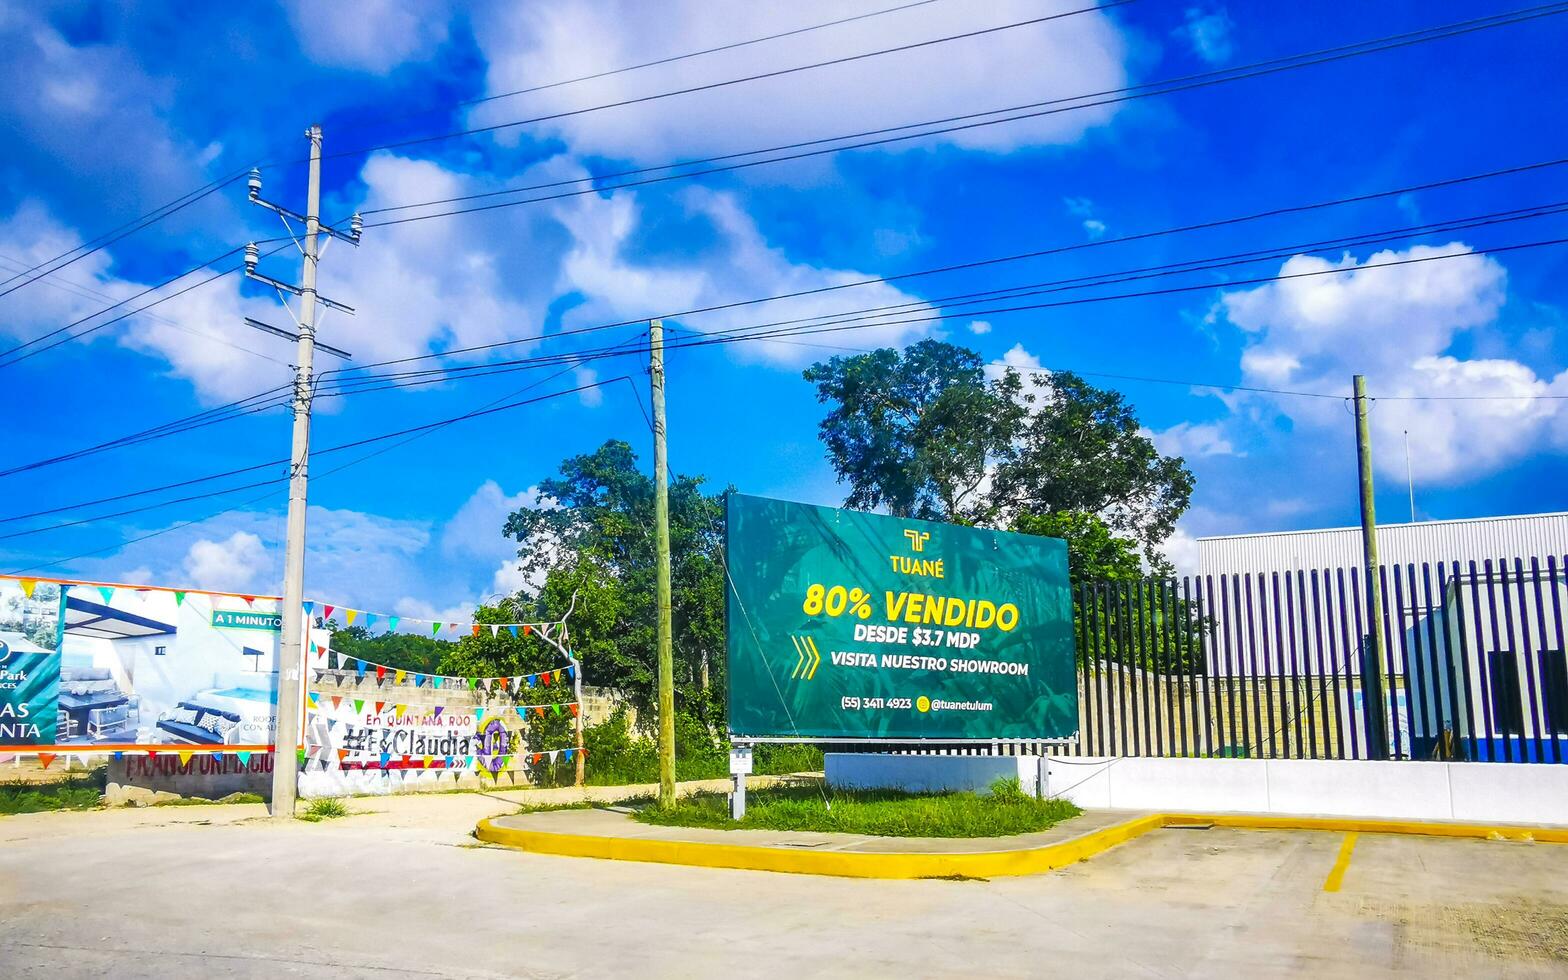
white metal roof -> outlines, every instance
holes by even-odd
[[[1560,568],[1568,557],[1568,512],[1550,513],[1379,525],[1377,532],[1380,563],[1389,564],[1484,561],[1538,560],[1544,565],[1548,556],[1555,556]],[[1359,566],[1361,559],[1361,532],[1359,526],[1324,529],[1274,532],[1197,538],[1200,574],[1211,575]]]

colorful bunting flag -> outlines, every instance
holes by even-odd
[[[314,707],[318,705],[318,692],[308,692],[306,696],[309,706]]]
[[[414,686],[417,688],[421,686],[425,678],[425,675],[417,673],[414,676]]]
[[[544,686],[549,686],[551,682],[551,673],[543,673],[538,675]]]
[[[57,757],[56,754],[48,753],[38,753],[37,757],[42,767],[46,770]]]
[[[472,635],[477,636],[480,634],[481,624],[472,624]]]
[[[562,714],[562,707],[560,703],[555,703],[553,707],[554,714],[558,716]]]
[[[20,579],[19,584],[26,598],[31,598],[36,588],[37,582],[35,579]]]
[[[397,670],[394,675],[394,684],[402,684],[406,676],[406,672],[403,670]]]
[[[253,607],[255,598],[255,596],[249,595],[244,595],[240,597],[243,598],[246,603],[248,607]]]
[[[378,701],[374,703],[375,713],[378,715],[382,713],[386,702]]]
[[[378,664],[376,667],[376,676],[378,684],[385,679],[387,671],[386,667]]]
[[[444,706],[434,706],[434,718],[439,719],[444,709]]]
[[[518,626],[514,624],[507,627],[512,636],[515,638],[518,636]]]
[[[580,708],[579,709],[579,704],[574,702],[569,705],[570,712],[573,717],[578,716]]]
[[[447,624],[451,631],[456,632],[459,627],[459,623],[452,622]]]
[[[323,620],[331,620],[332,614],[336,607],[332,605],[323,605]]]
[[[530,635],[532,631],[532,627],[527,624],[523,624],[523,634],[526,636]]]
[[[357,680],[363,680],[367,671],[367,665],[363,660],[354,661],[357,676]]]
[[[497,636],[500,629],[500,625],[492,624],[490,628],[493,638]]]
[[[399,616],[388,616],[388,631],[392,632],[396,631],[399,621]]]
[[[330,697],[334,709],[340,708],[342,697],[334,695]]]
[[[475,709],[476,722],[479,722],[483,720],[485,709],[481,707]]]
[[[397,704],[395,710],[395,718],[401,719],[406,712],[408,706],[405,704]]]
[[[373,627],[376,617],[375,613],[367,612],[365,614],[365,628],[368,630]]]
[[[344,609],[346,624],[352,626],[358,611],[353,609]]]
[[[312,601],[304,601],[302,604],[305,616],[308,620],[312,615],[316,604]],[[184,593],[176,593],[177,599],[177,603],[183,597]]]
[[[432,679],[433,689],[441,689],[443,678],[439,675],[432,675]]]
[[[573,759],[574,750],[572,749],[563,749],[564,760],[569,762]]]
[[[177,753],[182,766],[188,765],[193,755],[192,750],[181,750]]]
[[[355,713],[358,714],[362,713],[364,704],[365,704],[364,700],[356,699],[353,702]]]
[[[441,623],[437,622],[432,624],[432,637],[438,634],[441,628]]]
[[[100,586],[98,590],[102,597],[105,604],[111,602],[114,591],[114,588],[109,586]]]
[[[246,751],[240,751],[235,753],[234,753],[242,765],[248,766],[252,752]]]
[[[339,748],[337,752],[340,763],[348,756],[349,752],[347,749]]]

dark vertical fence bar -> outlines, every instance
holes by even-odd
[[[1312,666],[1312,648],[1311,635],[1308,630],[1307,609],[1306,571],[1298,569],[1296,573],[1295,590],[1295,607],[1299,612],[1299,620],[1293,616],[1291,623],[1291,656],[1294,665],[1296,661],[1296,646],[1298,638],[1300,642],[1301,670],[1304,682],[1307,741],[1305,746],[1308,758],[1318,759],[1319,733],[1316,717],[1315,692],[1322,690],[1321,659],[1319,659],[1319,669],[1315,675]],[[1324,752],[1325,757],[1328,749],[1325,743]]]
[[[1528,707],[1534,739],[1534,751],[1526,754],[1526,760],[1540,762],[1545,760],[1542,724],[1542,710],[1544,699],[1537,696],[1541,688],[1537,685],[1536,653],[1530,623],[1528,593],[1526,587],[1523,560],[1515,557],[1515,576],[1521,646],[1527,684],[1524,704]],[[1532,568],[1538,570],[1538,564],[1532,559]]]
[[[1251,697],[1254,728],[1257,734],[1257,749],[1259,757],[1264,757],[1265,740],[1270,745],[1269,756],[1272,757],[1273,725],[1273,706],[1270,698],[1268,716],[1268,727],[1264,728],[1264,718],[1258,696],[1259,667],[1257,653],[1253,579],[1248,572],[1244,577],[1246,593],[1246,612],[1249,677],[1246,687]],[[1260,593],[1262,580],[1260,575],[1258,590]]]
[[[1539,747],[1541,761],[1546,761],[1548,743],[1550,747],[1551,762],[1561,763],[1561,749],[1554,730],[1552,692],[1550,688],[1551,680],[1547,673],[1546,659],[1549,655],[1549,634],[1543,594],[1541,588],[1539,559],[1531,557],[1531,576],[1534,594],[1536,633],[1537,640],[1535,657],[1539,659],[1537,674],[1540,685],[1540,716],[1542,721],[1539,726],[1547,742]]]
[[[1461,566],[1457,560],[1450,564],[1451,578],[1445,584],[1442,573],[1443,565],[1439,566],[1440,591],[1446,604],[1450,583],[1454,594],[1455,621],[1449,635],[1457,640],[1457,650],[1455,654],[1460,675],[1464,726],[1462,730],[1470,733],[1465,745],[1464,759],[1477,759],[1476,747],[1479,730],[1470,665],[1469,644],[1466,628],[1466,606]]]
[[[1228,685],[1235,695],[1235,700],[1232,706],[1235,713],[1232,720],[1237,748],[1249,758],[1253,749],[1248,718],[1248,703],[1246,693],[1240,686],[1245,672],[1245,651],[1243,645],[1243,606],[1241,594],[1241,575],[1230,575],[1229,580],[1229,599],[1235,606],[1234,622],[1227,614],[1227,668],[1235,670],[1228,678]],[[1230,663],[1230,642],[1234,641],[1235,664]]]
[[[1091,614],[1094,631],[1092,644],[1094,673],[1086,679],[1086,687],[1091,681],[1095,691],[1096,713],[1094,726],[1095,736],[1095,754],[1106,755],[1110,753],[1106,737],[1108,713],[1108,707],[1104,694],[1107,669],[1105,660],[1104,621],[1101,610],[1101,585],[1095,584],[1091,594]]]
[[[1287,748],[1287,758],[1304,758],[1307,754],[1303,737],[1302,721],[1305,707],[1303,703],[1300,682],[1301,678],[1298,670],[1295,602],[1290,573],[1285,574],[1285,615],[1280,618],[1279,586],[1277,576],[1274,585],[1275,595],[1274,599],[1276,652],[1282,660],[1287,654],[1287,643],[1290,668],[1292,704],[1290,710],[1295,739],[1293,748]],[[1284,666],[1282,662],[1279,670],[1283,674]],[[1309,725],[1306,733],[1312,733]]]
[[[1146,596],[1148,582],[1140,578],[1133,586],[1133,612],[1130,620],[1135,632],[1136,668],[1133,678],[1142,720],[1140,740],[1140,754],[1148,755],[1156,754],[1153,732],[1157,732],[1157,724],[1152,725],[1157,705],[1157,699],[1151,699],[1149,690],[1151,673],[1151,665],[1146,612],[1147,601]]]
[[[1368,688],[1368,666],[1372,667],[1372,673],[1376,674],[1381,671],[1381,664],[1369,663],[1371,659],[1370,631],[1363,631],[1362,602],[1360,584],[1364,577],[1369,588],[1374,587],[1370,576],[1359,570],[1350,576],[1350,586],[1355,627],[1356,645],[1354,659],[1360,679],[1362,715],[1359,726],[1352,720],[1353,739],[1356,728],[1360,726],[1366,744],[1367,758],[1381,758],[1385,753],[1385,748],[1373,737],[1381,722],[1373,717],[1379,706],[1379,700],[1371,696],[1381,689],[1381,684],[1374,678],[1371,689]]]
[[[1448,713],[1447,737],[1443,757],[1451,760],[1466,758],[1460,751],[1459,699],[1455,669],[1455,653],[1450,638],[1452,632],[1449,626],[1441,563],[1437,570],[1438,576],[1437,605],[1434,605],[1431,567],[1427,562],[1422,562],[1422,575],[1424,602],[1429,612],[1427,617],[1429,642],[1435,656],[1441,657],[1440,674],[1438,667],[1434,666],[1434,680],[1440,678],[1445,682],[1447,693],[1446,705]],[[1443,631],[1439,641],[1435,609],[1443,609]],[[1440,691],[1437,696],[1438,704],[1444,704]]]
[[[1392,631],[1392,619],[1394,612],[1391,606],[1388,582],[1388,566],[1379,566],[1379,579],[1377,586],[1380,590],[1384,647],[1386,655],[1386,682],[1383,687],[1383,704],[1379,707],[1388,711],[1387,721],[1391,757],[1396,759],[1404,757],[1399,723],[1397,671],[1396,655]],[[1384,665],[1379,665],[1380,670],[1384,670]]]
[[[1490,691],[1491,714],[1489,719],[1490,729],[1501,737],[1508,762],[1517,761],[1515,744],[1512,734],[1507,731],[1511,708],[1505,707],[1502,700],[1510,696],[1507,692],[1498,690],[1491,667],[1494,657],[1501,659],[1502,646],[1499,634],[1495,581],[1492,559],[1485,559],[1483,565],[1486,577],[1487,604],[1491,644],[1489,648],[1483,648],[1482,655],[1483,670],[1482,675],[1485,688]],[[1522,731],[1518,733],[1522,739]]]
[[[1564,619],[1562,607],[1561,589],[1558,584],[1558,570],[1556,556],[1552,554],[1547,560],[1549,590],[1552,596],[1553,618],[1556,646],[1556,655],[1560,658],[1568,658],[1568,646],[1565,642]],[[1552,726],[1552,736],[1556,761],[1562,761],[1562,739],[1558,737],[1568,726],[1568,718],[1558,719]],[[1561,708],[1568,712],[1568,704],[1562,704]],[[1564,670],[1568,673],[1568,662],[1564,663]],[[1563,570],[1568,574],[1568,566]]]
[[[1396,598],[1399,609],[1398,628],[1400,636],[1402,659],[1404,665],[1407,708],[1411,721],[1411,736],[1410,755],[1412,759],[1418,757],[1415,747],[1415,739],[1418,731],[1431,732],[1436,728],[1429,722],[1425,689],[1427,677],[1423,659],[1422,631],[1417,627],[1419,620],[1413,565],[1408,563],[1403,568],[1403,576],[1398,565],[1393,570]],[[1406,627],[1406,610],[1401,585],[1402,578],[1408,585],[1408,596],[1411,627]],[[1414,653],[1410,648],[1413,639]]]
[[[1136,717],[1132,721],[1132,726],[1128,724],[1128,704],[1126,654],[1127,644],[1123,589],[1122,583],[1114,583],[1112,587],[1115,594],[1116,628],[1116,644],[1118,663],[1116,682],[1119,713],[1118,721],[1119,755],[1130,755],[1137,754],[1135,749],[1131,747],[1129,740],[1129,727],[1136,732]]]
[[[1211,758],[1214,754],[1214,727],[1215,699],[1213,695],[1214,687],[1212,680],[1210,651],[1212,646],[1207,637],[1203,582],[1198,579],[1196,596],[1193,595],[1191,578],[1183,578],[1184,594],[1189,598],[1196,598],[1196,637],[1198,650],[1195,662],[1200,672],[1198,676],[1200,694],[1193,711],[1200,716],[1195,721],[1203,725],[1204,751]],[[1197,709],[1201,704],[1203,710],[1200,714]]]
[[[1345,724],[1344,713],[1353,706],[1352,694],[1358,681],[1359,671],[1352,667],[1353,659],[1350,626],[1350,610],[1346,603],[1346,589],[1344,568],[1337,570],[1334,581],[1330,581],[1325,571],[1324,590],[1327,596],[1330,615],[1328,631],[1331,663],[1337,677],[1340,669],[1335,659],[1335,632],[1334,628],[1335,586],[1337,581],[1339,636],[1342,646],[1346,695],[1343,706],[1339,697],[1335,699],[1336,724],[1339,730],[1339,758],[1346,758],[1345,747],[1347,734],[1350,747],[1349,758],[1359,758],[1358,734],[1353,710],[1350,710],[1349,725]]]
[[[1185,615],[1177,591],[1177,580],[1171,579],[1166,582],[1165,595],[1170,608],[1165,618],[1168,658],[1173,667],[1169,682],[1175,689],[1176,726],[1177,738],[1175,747],[1178,755],[1187,757],[1189,740],[1188,736],[1186,704],[1189,696],[1190,664],[1184,654]]]

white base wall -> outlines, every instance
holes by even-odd
[[[1128,758],[1053,758],[1038,760],[1046,770],[1045,793],[1090,808],[1334,816],[1530,824],[1568,824],[1568,766],[1546,765],[1397,761]]]
[[[834,789],[871,790],[883,789],[910,792],[948,792],[965,791],[985,794],[996,779],[1017,777],[1025,794],[1037,795],[1040,758],[1028,756],[955,756],[858,753],[825,753],[825,780]]]

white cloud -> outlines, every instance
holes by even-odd
[[[1561,449],[1568,416],[1561,401],[1495,397],[1568,392],[1568,371],[1552,379],[1538,376],[1530,366],[1508,358],[1462,358],[1452,348],[1464,334],[1491,337],[1506,297],[1506,270],[1492,257],[1469,254],[1468,247],[1458,242],[1376,253],[1360,264],[1348,254],[1337,262],[1306,256],[1292,257],[1280,269],[1285,276],[1344,268],[1347,273],[1290,279],[1224,294],[1220,305],[1226,318],[1247,336],[1240,363],[1247,383],[1316,391],[1348,391],[1351,374],[1366,374],[1373,399],[1372,420],[1375,462],[1381,473],[1404,476],[1402,433],[1409,430],[1415,479],[1449,485],[1481,477],[1554,445]],[[1267,402],[1310,429],[1344,431],[1347,417],[1339,400],[1262,396],[1231,400],[1231,404]],[[1457,252],[1461,257],[1403,265],[1385,264]],[[1470,396],[1466,399],[1406,400],[1412,395]]]
[[[870,273],[819,267],[792,261],[783,250],[769,243],[733,194],[696,188],[681,194],[686,219],[708,231],[713,243],[700,254],[678,263],[650,264],[639,261],[630,243],[638,227],[639,209],[632,196],[585,200],[558,212],[575,241],[561,264],[561,289],[581,291],[588,300],[570,312],[572,323],[641,318],[653,312],[712,307],[759,296],[791,294],[874,278]],[[869,285],[693,316],[689,326],[707,332],[831,316],[846,308],[895,308],[890,315],[894,321],[930,316],[930,306],[884,282]],[[933,332],[933,321],[873,324],[827,335],[858,346],[898,346]],[[731,345],[732,357],[793,367],[816,356],[811,348],[792,343],[758,341]]]
[[[448,38],[449,3],[439,0],[358,0],[354,3],[323,3],[318,0],[284,0],[284,8],[304,51],[319,64],[352,68],[381,73],[409,60],[425,60]]]
[[[251,532],[237,531],[224,540],[200,539],[190,546],[183,563],[184,581],[198,588],[235,592],[265,589],[273,563],[260,537]]]
[[[970,321],[968,328],[971,333],[978,336],[989,334],[993,328],[991,322],[980,320]]]
[[[1190,459],[1215,456],[1246,455],[1238,452],[1220,423],[1201,423],[1181,422],[1162,431],[1144,430],[1144,434],[1150,438],[1159,452],[1165,455],[1175,455]]]
[[[1197,574],[1199,567],[1199,548],[1196,538],[1179,525],[1161,546],[1161,552],[1174,567],[1178,576],[1185,576]]]
[[[1107,232],[1107,227],[1105,223],[1097,219],[1086,219],[1082,222],[1082,226],[1086,234],[1092,239],[1097,239],[1103,236]]]
[[[1195,7],[1185,11],[1185,24],[1174,33],[1187,41],[1193,52],[1199,59],[1209,64],[1219,64],[1230,61],[1234,53],[1234,24],[1224,9],[1220,8],[1211,10]]]
[[[1010,92],[1067,94],[1117,88],[1127,83],[1127,43],[1112,19],[1095,12],[977,37],[618,109],[591,112],[530,126],[528,132],[564,137],[577,152],[648,160],[704,155],[966,113],[1029,101]],[[626,0],[589,4],[502,4],[475,12],[474,36],[489,65],[486,91],[498,94],[647,61],[651,56],[707,48],[843,16],[842,6],[829,0],[801,0],[788,4],[734,4],[717,17],[707,0],[679,0],[655,5]],[[563,112],[1040,17],[1043,10],[1031,0],[999,0],[983,7],[944,3],[652,68],[491,102],[473,113],[480,124]],[[1086,130],[1112,119],[1115,107],[1100,107],[949,134],[939,139],[958,146],[995,151],[1076,142]],[[915,84],[936,77],[941,85]]]

